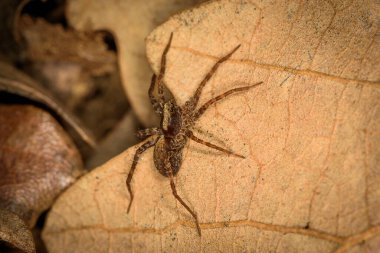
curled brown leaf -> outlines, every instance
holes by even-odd
[[[90,132],[83,127],[75,117],[70,113],[47,92],[41,89],[37,83],[32,79],[23,73],[22,73],[10,65],[0,61],[0,92],[4,92],[17,95],[27,99],[38,103],[47,108],[51,109],[51,111],[57,114],[60,119],[67,125],[68,129],[73,131],[78,137],[77,139],[82,141],[90,146],[95,146],[95,142],[94,138]]]
[[[53,201],[59,193],[69,185],[74,182],[77,177],[81,175],[83,171],[83,167],[80,155],[78,151],[70,139],[62,128],[49,113],[33,106],[13,105],[0,105],[0,174],[2,175],[0,179],[0,207],[18,214],[30,227],[33,227],[38,216],[51,205]]]

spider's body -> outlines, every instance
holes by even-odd
[[[163,107],[163,111],[161,123],[161,128],[163,132],[163,134],[167,137],[173,137],[181,133],[182,131],[182,114],[181,109],[180,107],[176,105],[175,100],[169,100],[169,101],[165,103]]]
[[[220,59],[216,63],[200,84],[192,97],[182,106],[178,106],[174,99],[165,99],[163,92],[163,84],[162,80],[166,69],[166,56],[171,44],[173,34],[171,34],[169,41],[163,53],[161,60],[161,68],[158,76],[153,75],[152,81],[149,90],[149,96],[152,104],[156,112],[160,115],[161,119],[160,127],[146,129],[138,132],[138,136],[143,137],[150,137],[148,141],[138,148],[135,154],[126,183],[129,192],[131,197],[128,209],[129,213],[134,196],[131,187],[131,181],[139,158],[142,153],[149,148],[154,146],[154,162],[155,166],[162,176],[169,177],[172,191],[175,197],[187,210],[195,219],[198,232],[201,236],[201,232],[197,216],[180,197],[177,193],[173,178],[178,172],[181,166],[183,150],[189,138],[190,139],[199,143],[223,152],[243,159],[244,157],[235,153],[198,138],[193,133],[191,129],[194,124],[207,109],[211,105],[224,98],[234,93],[248,90],[262,83],[262,82],[247,86],[232,89],[208,101],[198,109],[196,109],[201,93],[205,85],[215,72],[221,63],[227,60],[240,46],[238,46],[225,56]],[[154,93],[156,88],[158,94]]]
[[[182,161],[182,155],[183,149],[187,141],[187,139],[185,135],[185,131],[188,126],[183,121],[181,108],[177,105],[174,99],[171,99],[163,104],[162,109],[162,116],[160,126],[162,132],[155,145],[154,154],[154,162],[155,166],[162,175],[168,178],[170,175],[169,166],[171,170],[174,177],[177,174],[180,168]]]
[[[164,137],[160,137],[155,146],[154,153],[154,162],[155,166],[160,173],[161,174],[166,177],[170,177],[170,172],[167,165],[169,165],[174,177],[178,172],[182,162],[182,155],[183,149],[186,143],[186,139],[183,137],[179,146],[176,142],[175,145],[178,147],[173,148],[173,143],[177,141],[170,138]]]

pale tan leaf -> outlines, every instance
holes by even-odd
[[[133,181],[135,198],[130,215],[126,213],[129,200],[125,182],[136,148],[132,148],[84,177],[60,198],[50,213],[44,232],[44,239],[51,252],[245,252],[345,252],[378,251],[380,236],[380,149],[380,77],[380,41],[377,35],[379,8],[372,0],[363,4],[355,1],[350,3],[315,1],[285,3],[281,1],[261,3],[223,0],[210,2],[175,16],[154,31],[148,38],[147,53],[154,70],[158,71],[161,54],[171,32],[175,32],[173,43],[168,55],[166,82],[180,105],[189,98],[215,61],[240,43],[242,47],[219,69],[202,94],[201,103],[231,88],[263,81],[263,85],[244,93],[227,98],[206,112],[196,125],[205,132],[220,139],[227,147],[248,157],[244,160],[217,153],[192,142],[186,148],[182,167],[176,179],[179,194],[198,214],[202,230],[202,237],[198,237],[192,218],[172,195],[168,179],[161,176],[155,168],[152,159],[152,149],[146,152],[139,163]]]

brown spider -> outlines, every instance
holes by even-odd
[[[220,100],[234,93],[248,90],[262,83],[262,82],[247,86],[232,89],[210,100],[196,110],[197,105],[203,88],[222,62],[226,61],[240,46],[235,47],[231,52],[218,60],[202,81],[192,97],[182,106],[178,106],[174,99],[165,99],[164,94],[164,86],[162,80],[164,76],[166,67],[166,57],[172,41],[173,33],[171,33],[169,41],[162,55],[160,72],[158,76],[153,75],[149,91],[149,96],[155,112],[161,117],[161,122],[160,127],[141,130],[136,134],[141,138],[150,137],[151,139],[140,146],[136,151],[126,182],[127,187],[130,194],[130,201],[127,212],[129,213],[134,196],[131,187],[131,181],[138,161],[141,154],[149,148],[155,146],[154,151],[154,164],[158,171],[164,176],[169,178],[173,195],[187,210],[194,218],[199,235],[201,236],[201,231],[197,216],[181,198],[177,193],[173,177],[179,172],[182,161],[182,153],[188,138],[194,141],[209,147],[240,158],[245,158],[245,157],[205,141],[196,137],[190,129],[194,124],[207,109],[210,106]],[[157,85],[157,96],[153,93]]]

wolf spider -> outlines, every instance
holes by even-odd
[[[195,136],[191,130],[194,124],[210,106],[228,96],[237,92],[246,91],[262,83],[262,82],[247,86],[232,89],[216,97],[211,99],[198,109],[196,109],[201,93],[205,85],[223,62],[229,59],[234,52],[236,52],[240,45],[236,47],[229,53],[217,61],[199,85],[193,96],[182,106],[179,106],[174,99],[166,99],[164,95],[164,88],[163,79],[166,68],[166,57],[172,41],[173,33],[171,33],[170,37],[161,57],[161,67],[158,76],[153,75],[148,93],[150,100],[155,111],[161,118],[160,127],[146,129],[138,131],[137,135],[142,138],[149,137],[151,138],[136,150],[126,183],[130,196],[130,201],[127,212],[129,213],[134,196],[131,187],[131,181],[139,159],[140,155],[149,148],[154,147],[154,164],[160,174],[170,179],[170,183],[173,195],[186,209],[192,215],[195,220],[197,231],[201,237],[201,231],[197,216],[182,199],[178,194],[175,186],[174,179],[180,168],[182,161],[182,153],[188,139],[225,153],[229,155],[233,155],[240,158],[246,158],[243,156],[235,153],[203,140]],[[157,94],[153,94],[157,86]]]

